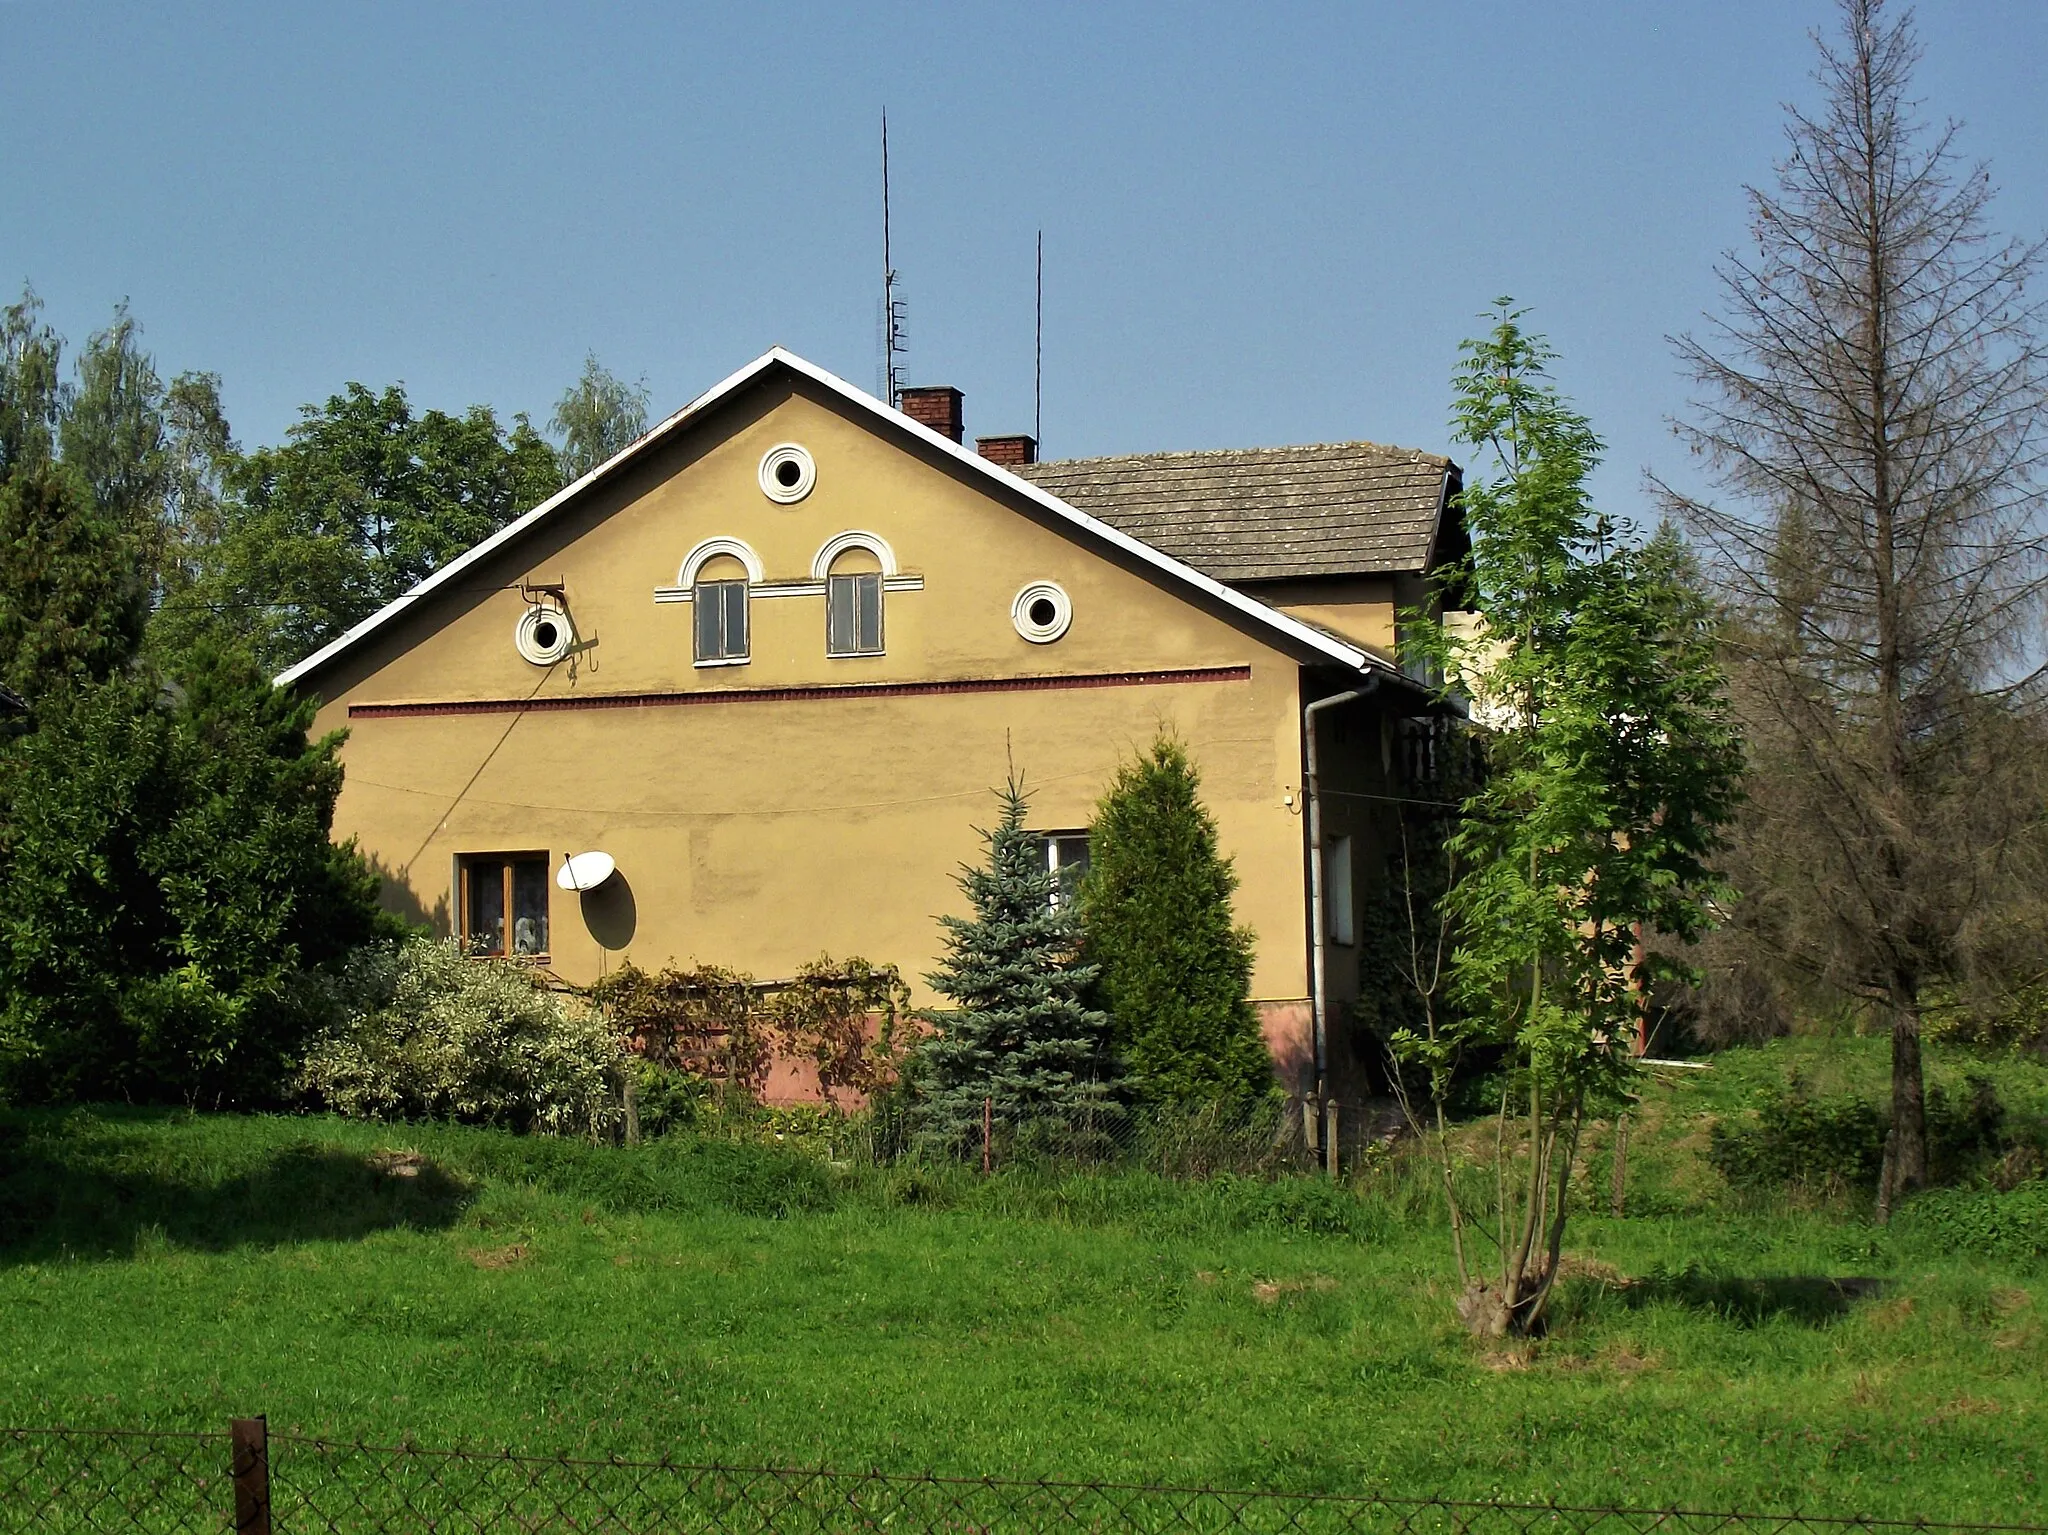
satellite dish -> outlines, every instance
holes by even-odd
[[[589,851],[567,857],[556,878],[557,885],[565,891],[584,892],[593,890],[612,877],[616,869],[615,859],[603,851]]]

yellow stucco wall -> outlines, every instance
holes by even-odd
[[[878,427],[822,393],[784,379],[730,402],[491,561],[461,573],[450,589],[303,682],[325,698],[321,726],[350,728],[336,835],[355,838],[385,874],[392,904],[448,928],[457,855],[524,850],[611,852],[623,880],[596,908],[551,887],[552,967],[580,983],[627,956],[646,968],[696,959],[775,977],[823,951],[898,964],[917,990],[940,950],[937,914],[965,909],[952,877],[996,812],[990,793],[1012,759],[1032,794],[1032,824],[1045,829],[1081,827],[1118,762],[1167,726],[1189,743],[1241,883],[1238,915],[1260,935],[1254,995],[1280,1001],[1306,995],[1297,660],[1121,557],[1097,552],[985,490],[968,471]],[[849,529],[879,534],[923,590],[887,593],[883,657],[828,658],[823,596],[754,597],[750,664],[706,669],[692,665],[692,606],[654,601],[701,539],[736,536],[758,553],[767,583],[807,581],[819,547]],[[1248,678],[987,692],[749,700],[750,689],[1056,677],[1203,668],[1249,668]],[[582,646],[569,660],[538,669],[514,651],[521,580],[563,583]],[[674,693],[722,700],[700,704],[350,718],[350,706]],[[1029,580],[1057,580],[1073,599],[1072,629],[1050,646],[1026,643],[1010,621],[1013,596]],[[770,502],[755,478],[765,450],[801,442],[817,461],[817,487],[793,507]]]

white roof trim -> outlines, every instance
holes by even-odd
[[[318,651],[277,675],[276,684],[288,687],[357,644],[471,566],[483,560],[595,484],[777,365],[783,366],[1048,512],[1319,656],[1356,670],[1393,673],[1397,670],[1381,658],[1255,600],[1074,507],[778,345],[683,406],[625,449],[446,565]]]

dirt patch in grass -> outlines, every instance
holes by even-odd
[[[1277,1303],[1283,1296],[1311,1291],[1326,1293],[1337,1289],[1337,1280],[1328,1276],[1314,1276],[1304,1279],[1255,1282],[1250,1289],[1254,1299],[1267,1306]]]
[[[526,1262],[530,1255],[528,1243],[516,1242],[500,1248],[472,1250],[468,1255],[470,1262],[477,1268],[487,1270],[504,1270],[519,1266]]]

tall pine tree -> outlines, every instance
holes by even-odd
[[[1215,822],[1198,798],[1199,776],[1182,743],[1164,735],[1148,751],[1121,766],[1091,826],[1090,869],[1081,889],[1086,958],[1100,966],[1100,992],[1110,1014],[1114,1043],[1139,1095],[1155,1101],[1247,1103],[1274,1086],[1272,1067],[1250,999],[1253,935],[1233,922],[1232,897],[1238,881],[1230,861],[1219,852]]]
[[[1014,775],[999,792],[1003,813],[995,830],[981,833],[989,849],[985,866],[964,869],[959,882],[973,909],[973,917],[942,916],[947,935],[944,961],[926,980],[956,1007],[922,1015],[938,1029],[922,1050],[921,1127],[927,1138],[956,1148],[977,1141],[986,1101],[995,1120],[1012,1134],[1072,1127],[1108,1100],[1107,1019],[1084,1001],[1097,969],[1078,960],[1080,928],[1072,902],[1055,902],[1055,884],[1039,839],[1025,829],[1027,799]]]

